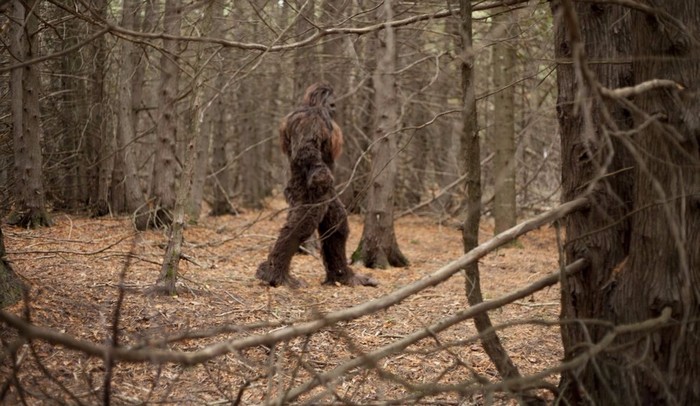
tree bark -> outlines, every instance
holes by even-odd
[[[232,61],[231,49],[222,49],[215,59],[218,72],[215,81],[215,89],[219,92],[210,109],[212,154],[211,165],[211,186],[213,190],[213,199],[209,215],[214,216],[229,214],[238,214],[229,196],[232,189],[232,172],[227,155],[227,149],[229,141],[227,128],[231,128],[230,118],[231,114],[230,110],[226,105],[226,98],[223,90],[227,82],[226,68]],[[221,38],[227,37],[223,23],[216,34]],[[222,19],[224,10],[222,7],[214,17],[215,21]]]
[[[66,160],[61,176],[57,179],[61,189],[61,198],[54,202],[54,207],[74,212],[80,209],[88,200],[87,174],[89,149],[95,138],[84,136],[84,123],[89,122],[88,102],[85,81],[81,79],[85,63],[81,52],[65,54],[61,59],[61,70],[62,74],[58,80],[61,93],[59,112],[63,133],[56,143],[59,150],[71,153],[71,159]],[[61,49],[66,49],[76,45],[79,41],[82,30],[81,21],[75,18],[65,22],[63,28],[63,40],[60,44]]]
[[[338,197],[349,212],[358,212],[358,203],[360,192],[357,179],[360,171],[364,166],[354,167],[363,151],[361,144],[358,140],[358,132],[354,126],[360,119],[355,119],[356,113],[362,106],[356,88],[359,84],[360,62],[355,46],[361,41],[345,36],[337,36],[323,42],[323,53],[324,59],[319,60],[319,69],[321,69],[322,80],[332,85],[337,97],[343,96],[342,103],[339,103],[336,120],[344,131],[344,138],[343,151],[336,162],[334,173]],[[323,0],[321,7],[324,19],[320,22],[327,26],[333,25],[342,19],[352,16],[355,11],[356,2],[341,2],[330,0]]]
[[[176,40],[165,38],[163,42],[163,49],[160,62],[160,81],[158,95],[159,99],[156,128],[156,138],[152,185],[152,197],[154,208],[150,225],[156,227],[170,226],[172,219],[172,211],[175,205],[176,177],[177,170],[176,149],[177,117],[176,103],[178,94],[179,72],[179,46]],[[173,36],[180,36],[182,17],[182,7],[179,0],[166,0],[163,17],[163,32]]]
[[[495,155],[493,166],[495,194],[493,212],[495,223],[495,233],[497,234],[515,225],[517,220],[516,215],[516,187],[515,126],[515,108],[514,104],[515,88],[513,84],[515,77],[515,49],[513,44],[507,40],[514,36],[516,26],[513,22],[514,12],[508,12],[507,6],[497,10],[501,13],[494,17],[492,24],[493,39],[495,43],[492,50],[492,72],[493,86],[496,93],[493,98],[494,115],[489,138],[492,143]]]
[[[302,99],[305,89],[315,81],[315,73],[320,70],[318,58],[314,47],[299,47],[294,52],[294,67],[296,74],[295,76],[293,100],[297,101]],[[295,19],[295,29],[296,39],[299,40],[309,36],[314,28],[310,22],[315,21],[315,0],[295,0],[295,6],[298,13]]]
[[[425,142],[431,144],[431,148],[426,148],[430,155],[425,158],[432,162],[438,190],[444,190],[458,179],[462,168],[458,161],[460,152],[460,137],[463,131],[461,119],[452,120],[441,119],[424,129],[430,134]],[[455,77],[461,77],[461,63],[449,63],[440,57],[439,63],[447,66],[439,66],[437,96],[434,102],[442,111],[461,108],[461,86],[455,86]],[[452,49],[456,52],[461,52],[462,42],[460,31],[460,22],[458,18],[449,18],[444,21],[444,29],[447,35],[443,43],[444,49]],[[455,208],[456,196],[454,192],[449,191],[437,197],[431,205],[441,216],[451,212]],[[431,110],[424,120],[419,123],[424,123],[433,118],[438,111]],[[459,9],[459,0],[450,0],[450,5],[454,10]]]
[[[15,303],[21,298],[23,288],[23,284],[19,278],[14,272],[9,262],[5,257],[6,252],[5,250],[3,234],[0,228],[0,309]]]
[[[342,168],[339,173],[338,184],[342,185],[339,197],[349,213],[359,214],[365,212],[366,197],[370,176],[371,164],[367,153],[372,142],[373,120],[375,115],[374,94],[374,86],[371,76],[361,85],[362,76],[367,72],[372,72],[376,71],[378,38],[374,35],[355,42],[346,37],[346,47],[359,68],[353,70],[354,77],[349,78],[349,89],[357,88],[357,92],[353,92],[349,102],[341,103],[344,109],[345,136],[344,151],[337,164],[342,167],[347,166],[348,172],[344,174]]]
[[[611,301],[618,323],[632,323],[658,316],[664,307],[671,307],[676,322],[652,335],[653,356],[646,357],[645,335],[639,334],[637,344],[623,353],[623,361],[641,360],[630,373],[623,375],[626,387],[634,385],[641,404],[700,404],[700,337],[697,333],[700,322],[700,170],[700,84],[700,46],[699,42],[700,3],[693,0],[683,1],[643,2],[674,18],[688,28],[680,28],[671,21],[637,13],[633,13],[632,26],[633,70],[636,84],[655,79],[670,79],[681,85],[684,89],[661,89],[644,92],[635,97],[635,104],[646,114],[660,114],[662,118],[643,128],[648,116],[635,113],[635,123],[640,129],[638,135],[623,138],[637,163],[633,214],[630,221],[631,230],[629,256],[617,277],[617,287]]]
[[[474,53],[472,41],[472,23],[471,2],[467,0],[460,0],[460,10],[462,47],[461,61],[462,111],[463,130],[462,137],[462,156],[466,177],[466,216],[462,229],[462,235],[464,252],[468,253],[479,245],[479,228],[481,213],[481,193],[480,140],[478,135],[476,110],[474,64]],[[474,317],[474,323],[481,336],[481,341],[485,351],[497,369],[502,379],[517,378],[520,374],[501,342],[498,336],[493,330],[493,326],[487,312],[483,312]],[[480,274],[477,260],[465,267],[465,286],[467,298],[470,306],[475,306],[483,302],[480,283]]]
[[[632,83],[630,65],[622,62],[629,53],[629,20],[623,16],[627,11],[617,6],[604,6],[576,3],[575,10],[580,26],[580,33],[576,32],[562,4],[555,1],[552,5],[555,24],[555,54],[558,61],[557,76],[559,92],[557,106],[562,148],[562,201],[573,200],[585,192],[587,183],[597,180],[597,185],[591,196],[595,209],[574,213],[565,220],[567,240],[567,263],[582,257],[589,260],[591,267],[589,271],[562,281],[562,304],[561,317],[565,319],[614,319],[605,302],[610,288],[608,284],[614,268],[624,259],[629,238],[624,214],[631,199],[633,180],[621,159],[606,164],[613,152],[605,141],[602,116],[605,107],[600,100],[587,95],[585,104],[575,105],[577,94],[590,89],[575,76],[582,77],[583,67],[574,62],[574,57],[581,51],[590,59],[608,59],[618,64],[598,64],[590,66],[601,84],[612,89]],[[563,373],[560,386],[566,397],[580,402],[589,393],[611,392],[609,382],[595,378],[595,365],[590,365],[581,373]],[[567,322],[561,328],[566,360],[574,358],[583,351],[577,344],[585,342],[587,337],[596,342],[607,332],[607,327],[597,325],[585,326]],[[622,130],[630,126],[624,119],[626,112],[618,106],[611,105],[611,113]],[[615,176],[601,179],[599,170],[604,164]],[[621,158],[626,151],[618,145],[614,150],[616,155]],[[616,25],[616,34],[611,36],[608,28]],[[579,39],[571,40],[581,35],[584,42]]]
[[[37,65],[33,64],[12,70],[10,83],[12,95],[13,137],[15,160],[15,178],[20,186],[16,188],[16,198],[20,206],[18,212],[12,215],[11,223],[32,228],[52,225],[45,206],[42,165],[42,145],[43,133],[41,118],[39,96],[41,81]],[[13,13],[14,21],[11,42],[11,50],[19,62],[39,57],[38,22],[36,0],[23,2],[15,0],[13,4]]]
[[[193,86],[193,93],[192,104],[190,108],[192,119],[189,130],[193,137],[187,148],[186,159],[177,193],[173,214],[173,219],[170,230],[170,236],[155,289],[174,296],[177,292],[176,287],[180,262],[188,197],[191,191],[197,156],[196,146],[199,138],[204,136],[201,132],[201,125],[203,120],[201,79],[197,78]]]
[[[188,199],[186,211],[190,222],[197,223],[200,214],[209,159],[210,131],[205,131],[204,122],[196,128],[200,133],[188,132],[196,141],[194,146],[196,155],[194,165],[191,190]],[[203,35],[214,37],[225,34],[221,27],[223,18],[224,2],[213,2],[203,9],[204,17],[200,25],[200,30]],[[198,71],[204,71],[198,75],[215,71],[211,66],[203,65],[211,63],[208,59],[204,60],[203,55],[210,49],[203,43],[197,45],[197,62],[196,67]],[[208,113],[213,102],[212,98],[219,98],[218,92],[224,92],[221,88],[211,89],[208,85],[206,94],[209,101],[200,107],[207,118],[211,117]],[[193,81],[193,93],[202,92],[195,86],[202,86],[203,80],[199,78]],[[197,109],[190,108],[191,120],[197,120]]]
[[[117,131],[117,156],[115,160],[115,171],[113,179],[112,202],[112,209],[119,213],[128,213],[134,215],[134,223],[137,229],[142,230],[147,227],[148,217],[144,214],[145,208],[145,200],[141,187],[135,159],[135,150],[133,143],[136,136],[133,109],[132,87],[131,80],[135,70],[132,46],[132,42],[121,41],[120,55],[121,67],[119,71],[119,98],[117,115],[119,123]],[[123,5],[122,26],[128,29],[133,28],[134,22],[133,18],[136,8],[136,0],[125,0]]]
[[[95,40],[92,46],[92,53],[94,60],[93,69],[91,73],[91,79],[90,97],[93,110],[89,117],[89,135],[91,139],[88,158],[88,185],[91,194],[92,214],[96,216],[102,216],[109,213],[109,189],[114,162],[114,137],[110,130],[107,109],[108,98],[105,91],[107,53],[105,36],[101,37]],[[96,13],[103,18],[107,16],[107,0],[95,0],[94,4]]]
[[[654,15],[610,5],[574,3],[568,1],[554,3],[557,60],[564,62],[558,66],[559,98],[558,108],[562,138],[564,199],[568,201],[588,189],[593,209],[571,215],[567,220],[567,261],[585,258],[592,264],[587,271],[562,282],[562,319],[599,319],[612,324],[632,324],[656,317],[667,307],[673,311],[674,324],[648,332],[640,332],[619,337],[613,344],[616,350],[602,353],[582,368],[562,375],[561,384],[563,397],[572,403],[609,404],[696,404],[700,402],[700,360],[697,356],[700,340],[697,336],[700,296],[697,288],[700,274],[700,210],[696,198],[700,191],[698,138],[700,105],[697,101],[700,47],[691,37],[698,35],[683,28],[700,26],[700,6],[696,1],[639,2],[658,10]],[[609,323],[563,323],[562,336],[567,361],[581,355],[591,343],[598,343],[609,330]],[[612,90],[653,79],[672,79],[684,88],[653,90],[634,95],[634,126],[626,104],[615,100],[604,104],[595,89],[598,83]],[[597,63],[580,64],[583,55]]]
[[[230,199],[229,194],[231,183],[231,170],[228,166],[227,151],[228,140],[226,136],[227,120],[228,113],[225,107],[225,101],[223,95],[219,95],[213,105],[212,140],[212,160],[211,164],[213,195],[213,200],[210,215],[215,216],[234,213],[235,211]],[[226,57],[225,54],[221,56],[220,67],[220,72],[217,76],[216,82],[216,88],[221,89],[225,84],[225,77],[223,73],[225,64]]]
[[[240,110],[243,116],[236,126],[239,132],[241,151],[238,181],[241,193],[240,198],[242,206],[246,208],[259,209],[263,207],[264,199],[268,193],[265,183],[265,174],[268,163],[265,158],[264,149],[261,143],[260,123],[255,119],[256,103],[253,97],[255,90],[251,84],[244,84],[239,95]]]
[[[358,247],[352,257],[353,262],[363,262],[366,267],[372,268],[403,267],[408,265],[408,260],[400,250],[395,236],[393,215],[394,193],[397,169],[397,153],[398,106],[396,76],[397,47],[393,28],[388,26],[379,33],[379,59],[373,77],[375,92],[375,105],[376,109],[374,139],[372,150],[372,166],[366,212],[362,237]],[[387,0],[382,7],[378,9],[378,18],[390,22],[393,17],[393,8],[391,0]]]

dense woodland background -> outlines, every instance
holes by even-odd
[[[87,333],[60,334],[61,320],[41,310],[51,306],[34,295],[40,321],[32,325],[30,296],[0,316],[11,332],[3,336],[2,397],[28,403],[62,399],[80,404],[86,399],[137,403],[191,394],[187,385],[172,390],[180,366],[195,366],[192,381],[214,385],[216,396],[196,398],[203,403],[308,402],[396,404],[430,402],[453,404],[502,402],[589,404],[694,404],[700,401],[700,340],[696,334],[700,312],[700,88],[700,4],[693,0],[493,0],[485,1],[259,0],[122,0],[0,0],[3,51],[0,55],[0,73],[5,78],[0,101],[0,214],[15,241],[84,243],[70,238],[74,219],[102,231],[126,228],[134,240],[123,264],[107,266],[119,299],[102,308],[104,336],[90,338],[91,324],[84,322]],[[321,80],[334,86],[346,147],[335,172],[337,194],[363,230],[347,251],[359,267],[390,269],[375,297],[363,290],[309,290],[295,295],[247,283],[248,263],[263,252],[254,241],[282,210],[287,163],[278,146],[277,124],[299,101],[306,87]],[[227,231],[234,235],[214,244],[235,243],[233,277],[247,296],[229,296],[247,310],[256,297],[268,297],[268,313],[207,325],[174,322],[163,315],[176,307],[178,263],[202,259],[191,255],[209,242],[183,243],[183,237],[205,241]],[[407,217],[433,224],[434,241],[459,232],[463,255],[436,270],[424,268],[415,276],[398,247],[407,241],[393,224]],[[518,273],[508,277],[527,285],[497,298],[481,291],[479,264],[493,267],[493,255],[505,256],[518,269],[517,250],[526,248],[541,255],[541,268],[559,266],[544,277]],[[534,372],[509,350],[512,326],[526,326],[514,336],[533,334],[529,328],[548,326],[561,338],[560,347],[547,353],[553,364]],[[386,308],[399,312],[434,286],[436,300],[424,308],[430,315],[383,343],[365,341]],[[501,320],[503,306],[560,281],[555,301],[520,306],[557,306],[559,318],[529,319],[527,314],[505,312],[514,319]],[[57,377],[47,361],[56,343],[77,352],[85,361],[103,363],[84,380]],[[162,252],[149,262],[162,267],[159,278],[171,295],[152,299],[143,281],[157,277],[129,261]],[[151,305],[164,317],[162,337],[142,336],[138,325]],[[429,378],[413,369],[386,366],[419,355],[418,366],[444,355],[445,360]],[[0,292],[8,303],[21,295],[5,259],[0,270]],[[492,365],[486,374],[471,365],[468,345],[478,341]],[[386,241],[382,261],[367,261],[360,247],[369,239]],[[131,374],[154,383],[135,398],[124,390]],[[68,236],[44,231],[58,214],[71,220]],[[300,312],[269,324],[274,301]],[[547,237],[533,242],[521,236],[549,222],[555,226]],[[53,389],[39,395],[22,386],[47,377]],[[449,297],[456,272],[465,276],[459,303]],[[16,250],[43,267],[46,251]],[[476,330],[443,331],[471,318]],[[386,287],[388,275],[412,275],[410,280]],[[344,306],[318,309],[299,298]],[[18,273],[26,280],[41,280],[32,267]],[[345,397],[338,388],[350,381],[358,390]],[[126,271],[134,272],[133,292],[125,286]],[[35,363],[22,365],[28,344]],[[127,362],[145,366],[137,373],[122,366]],[[319,362],[317,351],[341,357]],[[127,237],[90,253],[107,252]],[[140,331],[132,336],[118,328],[122,324]],[[492,254],[496,248],[509,244],[512,252]],[[71,248],[59,255],[89,255]],[[186,300],[201,301],[192,290]]]
[[[345,153],[337,169],[338,187],[345,205],[354,213],[362,210],[366,193],[375,109],[372,75],[377,63],[379,2],[333,1],[206,1],[190,3],[126,1],[122,3],[106,2],[35,2],[41,21],[31,33],[31,54],[19,59],[11,52],[3,53],[3,72],[9,80],[11,66],[36,57],[54,56],[31,67],[35,70],[41,126],[41,161],[24,164],[42,173],[45,202],[50,209],[100,215],[132,212],[153,205],[172,210],[188,143],[195,141],[197,156],[190,211],[195,221],[204,200],[206,212],[221,213],[264,207],[266,198],[279,197],[285,181],[285,160],[279,149],[276,132],[279,120],[299,102],[304,89],[315,81],[327,81],[336,89],[339,109],[338,120],[345,134]],[[538,210],[558,201],[559,156],[553,107],[555,101],[551,19],[547,5],[528,5],[493,19],[496,9],[475,13],[474,27],[479,127],[484,145],[485,200],[491,209],[495,176],[493,154],[498,131],[515,140],[507,148],[509,166],[518,168],[515,187],[520,210]],[[459,213],[460,125],[459,27],[455,18],[448,18],[443,1],[394,4],[394,20],[416,20],[396,27],[396,86],[399,121],[395,130],[399,167],[395,193],[395,206],[400,213],[445,192],[427,208],[436,215],[448,217]],[[7,88],[3,95],[2,173],[3,210],[20,209],[18,195],[25,188],[13,169],[11,94]],[[510,107],[494,108],[504,90]],[[503,49],[507,57],[502,64],[491,63],[503,57],[495,51]],[[200,124],[195,128],[197,114],[204,114]],[[136,183],[138,196],[128,194]],[[17,28],[7,20],[8,30]]]

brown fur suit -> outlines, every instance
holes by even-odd
[[[307,89],[301,106],[287,116],[280,125],[280,136],[281,146],[289,161],[291,176],[285,189],[285,196],[290,206],[286,222],[266,261],[260,264],[255,277],[273,286],[286,285],[294,288],[303,286],[304,282],[291,276],[289,271],[291,260],[300,245],[318,229],[321,240],[321,250],[326,273],[324,284],[335,284],[376,286],[377,282],[366,276],[354,273],[347,263],[345,249],[349,231],[346,212],[341,202],[336,198],[334,189],[333,166],[341,151],[343,140],[342,132],[334,120],[335,106],[332,87],[318,82]]]

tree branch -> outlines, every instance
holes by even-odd
[[[112,348],[87,341],[79,340],[67,334],[61,333],[53,329],[36,326],[6,311],[0,311],[0,320],[15,328],[26,338],[39,339],[85,353],[87,355],[104,358],[106,351],[114,351],[110,354],[114,360],[128,362],[177,363],[185,365],[193,365],[202,363],[219,356],[250,347],[261,345],[269,346],[282,341],[313,333],[338,322],[353,320],[392,306],[422,290],[436,285],[446,280],[469,264],[474,262],[499,247],[526,233],[588,206],[588,199],[582,197],[563,204],[554,209],[537,216],[501,233],[430,275],[384,296],[352,307],[327,314],[323,318],[279,329],[266,334],[250,336],[230,341],[226,341],[214,344],[197,351],[173,351],[154,348],[146,348],[137,350],[125,347]]]
[[[460,322],[474,317],[487,311],[496,309],[541,290],[558,282],[561,275],[560,270],[517,291],[504,295],[499,298],[482,302],[476,305],[460,311],[433,324],[385,346],[366,354],[360,356],[340,365],[329,372],[315,376],[312,380],[290,391],[276,399],[272,404],[281,405],[292,401],[301,395],[311,390],[322,383],[331,381],[338,378],[353,369],[370,365],[375,365],[380,360],[394,354],[401,352],[409,346],[421,340],[432,336]],[[585,259],[580,259],[566,267],[565,274],[569,275],[579,272],[589,265]]]
[[[26,66],[42,62],[50,59],[57,58],[75,51],[78,50],[89,43],[101,37],[109,31],[109,27],[103,27],[102,29],[86,39],[76,44],[61,51],[22,62],[12,65],[0,67],[0,73],[2,73]]]
[[[652,79],[633,86],[614,89],[610,89],[601,86],[600,91],[603,96],[611,98],[626,98],[638,95],[648,91],[660,88],[669,88],[677,90],[682,90],[686,88],[684,86],[672,80],[664,79]]]

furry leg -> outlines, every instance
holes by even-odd
[[[292,257],[302,243],[312,235],[316,227],[326,210],[326,204],[312,204],[291,207],[284,225],[266,261],[260,264],[256,273],[256,277],[274,287],[282,285],[287,285],[293,288],[301,287],[305,285],[303,281],[290,276],[290,265]]]
[[[360,274],[356,274],[348,264],[346,256],[346,244],[349,233],[349,228],[345,209],[338,199],[335,199],[330,202],[324,217],[319,224],[319,232],[321,240],[322,256],[326,271],[326,279],[323,284],[333,285],[337,283],[352,286],[358,285],[371,286],[377,286],[378,282],[367,276]]]

